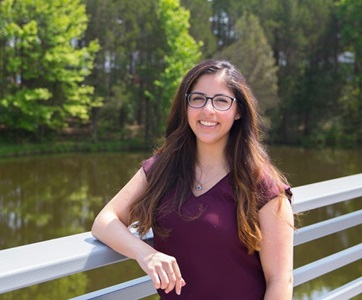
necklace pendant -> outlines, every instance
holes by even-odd
[[[199,191],[203,190],[202,189],[202,185],[200,184],[199,184],[195,186],[195,189]]]

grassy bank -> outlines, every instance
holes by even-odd
[[[84,152],[111,152],[139,150],[149,150],[150,147],[146,147],[144,143],[138,140],[129,140],[125,141],[101,141],[96,143],[89,141],[59,141],[39,143],[28,143],[18,144],[0,143],[0,158],[13,157],[17,157],[33,155],[55,154],[59,153]]]

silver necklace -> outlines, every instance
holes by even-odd
[[[214,176],[210,178],[206,181],[202,183],[198,180],[195,178],[197,182],[197,183],[194,188],[198,191],[202,191],[203,189],[203,185],[207,184],[209,182],[213,179],[217,177],[224,169],[224,167],[218,171]],[[201,172],[200,179],[202,175],[202,170],[201,168]]]

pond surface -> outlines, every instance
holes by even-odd
[[[71,154],[4,159],[0,160],[0,249],[4,249],[78,233],[90,230],[94,218],[99,211],[129,179],[139,167],[141,161],[148,157],[151,153],[99,153],[97,154]],[[293,186],[297,186],[349,175],[362,173],[362,150],[307,150],[284,147],[275,147],[270,149],[271,156],[280,169],[285,173]],[[133,260],[120,263],[0,295],[0,299],[66,299],[145,275]],[[360,226],[295,248],[295,268],[361,242],[362,231]],[[314,299],[341,285],[362,275],[362,262],[360,261],[295,288],[294,299]],[[362,208],[362,202],[359,198],[337,205],[333,205],[306,213],[300,216],[302,226]],[[158,299],[156,296],[148,299]]]

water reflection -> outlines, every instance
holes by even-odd
[[[89,282],[87,275],[83,273],[80,273],[72,275],[54,281],[38,285],[35,285],[28,288],[0,295],[0,300],[23,300],[34,299],[38,300],[61,299],[68,299],[75,295],[80,295],[86,293]]]
[[[52,156],[43,156],[0,160],[0,249],[12,247],[82,232],[89,230],[95,216],[101,208],[128,180],[138,168],[140,162],[147,157],[150,153],[126,153],[118,154],[107,153],[103,154],[71,154]],[[283,171],[287,174],[293,186],[297,186],[362,172],[362,150],[317,150],[305,150],[283,147],[271,149],[272,157]],[[1,295],[0,299],[66,299],[143,275],[142,271],[132,260],[125,263],[110,266]],[[342,233],[333,235],[295,248],[295,267],[299,266],[361,242],[361,226]],[[312,294],[324,293],[329,289],[359,276],[362,272],[362,262],[357,262],[338,271],[319,278],[296,289],[294,299],[312,299]],[[362,208],[360,198],[350,201],[309,212],[302,216],[302,226]]]
[[[293,186],[298,186],[349,175],[360,173],[362,172],[362,149],[358,150],[340,150],[326,149],[322,150],[302,149],[286,147],[275,147],[270,149],[271,156],[275,162],[288,177]]]
[[[96,213],[103,204],[125,183],[135,170],[137,165],[143,158],[143,154],[127,154],[123,157],[117,154],[86,155],[82,154],[70,155],[60,156],[38,157],[0,161],[0,224],[2,233],[0,239],[0,248],[7,248],[71,234],[82,232],[88,229]]]

